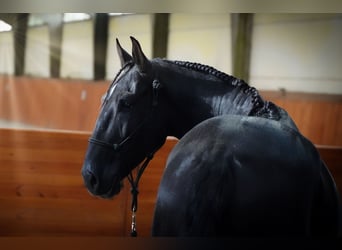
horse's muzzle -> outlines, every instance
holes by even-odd
[[[112,185],[103,185],[103,184],[95,174],[91,171],[85,168],[82,169],[82,174],[84,181],[86,187],[91,194],[105,199],[109,199],[111,198],[120,192],[122,187],[122,182],[118,181],[114,181],[113,180]]]

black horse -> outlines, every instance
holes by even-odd
[[[158,58],[150,60],[146,58],[137,40],[131,37],[133,47],[131,56],[117,43],[117,47],[122,67],[107,92],[87,150],[82,171],[86,187],[92,194],[105,198],[110,198],[120,192],[122,180],[141,162],[160,148],[169,134],[181,139],[171,153],[159,188],[155,211],[152,233],[155,236],[215,236],[238,237],[337,237],[340,229],[341,217],[339,198],[335,184],[329,172],[312,143],[301,134],[286,111],[272,103],[262,99],[257,90],[241,80],[221,72],[212,67],[196,63],[173,61]]]

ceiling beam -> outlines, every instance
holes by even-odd
[[[50,14],[48,15],[42,15],[41,18],[48,24],[49,34],[49,48],[50,72],[50,77],[55,78],[59,78],[60,76],[61,60],[61,56],[63,33],[63,14]]]
[[[169,31],[169,18],[170,14],[168,13],[156,13],[154,15],[152,40],[153,39],[152,53],[152,57],[155,58],[157,57],[162,58],[166,58],[167,56],[168,39]]]
[[[94,31],[93,36],[94,46],[94,80],[101,80],[105,79],[106,75],[106,65],[107,53],[109,22],[109,15],[106,13],[96,13],[94,17]]]
[[[232,47],[233,69],[233,74],[234,76],[244,80],[244,81],[249,82],[250,70],[250,65],[251,45],[253,26],[253,14],[247,13],[237,14],[233,13],[235,14],[231,14],[232,28]]]
[[[14,72],[16,76],[20,76],[24,74],[25,64],[25,58],[27,31],[29,14],[25,13],[21,13],[16,15],[15,21],[16,22],[12,23],[14,39],[14,56],[15,58],[14,63],[15,68]]]

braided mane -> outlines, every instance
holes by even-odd
[[[200,72],[212,75],[224,81],[231,81],[233,85],[238,83],[237,82],[241,80],[236,78],[235,78],[232,76],[218,70],[211,66],[205,65],[199,63],[195,63],[186,61],[172,61],[171,63],[184,67],[188,69],[194,70]]]
[[[269,111],[268,105],[269,103],[265,103],[257,90],[253,87],[249,86],[246,82],[241,79],[236,78],[232,76],[218,70],[211,66],[205,65],[198,63],[191,62],[185,61],[172,61],[164,60],[166,61],[188,69],[193,70],[214,76],[221,80],[230,84],[233,86],[240,88],[243,93],[247,95],[251,95],[254,106],[253,110],[251,111],[251,115],[263,115],[259,112],[265,113],[263,112]]]

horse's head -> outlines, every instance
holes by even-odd
[[[117,48],[122,67],[109,88],[103,102],[102,107],[91,138],[89,139],[89,143],[84,162],[82,173],[86,186],[91,193],[105,198],[109,198],[120,192],[123,179],[148,155],[163,145],[166,138],[165,128],[161,112],[160,112],[162,104],[159,102],[158,95],[160,88],[159,82],[155,79],[152,62],[148,60],[142,51],[138,41],[131,37],[132,43],[132,57],[122,48],[117,39]]]

